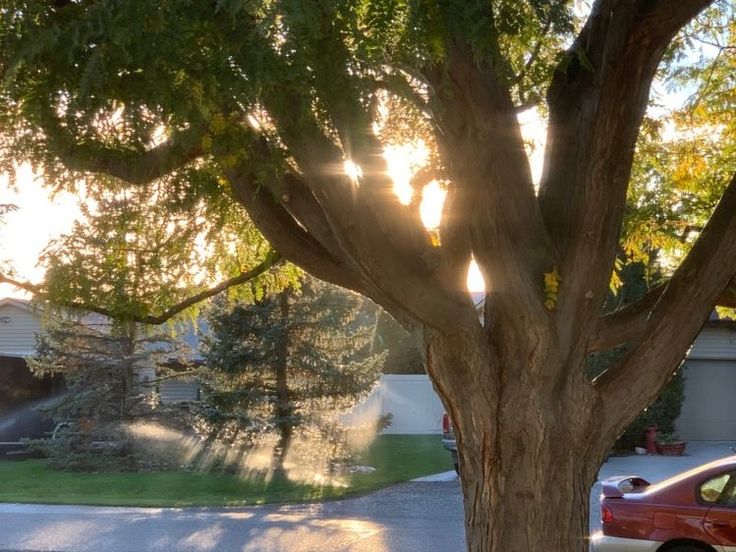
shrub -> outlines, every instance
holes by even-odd
[[[680,369],[676,371],[670,381],[653,404],[636,418],[623,434],[619,437],[614,448],[621,450],[630,450],[637,446],[644,446],[646,427],[656,426],[660,434],[672,434],[674,430],[674,423],[679,416],[684,398],[684,389],[685,377],[683,373],[686,368],[684,364]]]
[[[56,470],[102,472],[136,471],[138,462],[132,451],[131,443],[124,431],[111,428],[102,432],[90,432],[80,428],[77,424],[69,424],[56,430],[52,438],[28,440],[29,452],[44,457],[49,466]]]

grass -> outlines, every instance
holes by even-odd
[[[376,467],[375,473],[347,475],[348,487],[334,487],[299,484],[282,479],[244,479],[229,475],[183,472],[123,473],[77,473],[53,471],[40,460],[27,460],[15,462],[0,462],[0,502],[11,502],[121,506],[173,507],[194,506],[232,506],[324,500],[375,490],[392,484],[451,469],[450,455],[442,448],[439,437],[435,435],[384,435],[378,437],[363,454],[357,463]]]

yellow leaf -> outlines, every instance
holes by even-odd
[[[560,277],[557,267],[553,267],[552,272],[543,273],[545,302],[543,303],[548,310],[553,310],[557,303],[559,287]]]
[[[429,230],[429,232],[432,246],[437,247],[441,246],[441,242],[440,238],[439,233],[436,229]]]

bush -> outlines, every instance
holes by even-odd
[[[51,468],[64,471],[107,472],[136,471],[138,462],[132,452],[131,443],[124,432],[114,429],[105,432],[91,433],[80,428],[75,424],[71,424],[56,429],[52,438],[28,440],[29,452],[42,456]]]
[[[656,426],[659,433],[670,434],[674,432],[674,423],[679,416],[684,398],[684,389],[685,377],[683,373],[686,368],[684,364],[673,376],[654,403],[637,417],[616,442],[614,448],[620,450],[630,450],[636,447],[645,445],[645,435],[647,427]]]

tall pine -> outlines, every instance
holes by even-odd
[[[334,447],[340,440],[339,413],[355,404],[368,393],[379,377],[384,355],[373,353],[376,317],[375,307],[359,296],[309,277],[299,289],[291,287],[280,293],[267,296],[254,304],[220,303],[208,315],[211,333],[205,344],[204,356],[206,368],[203,380],[204,395],[209,406],[208,421],[213,435],[223,440],[254,445],[264,438],[275,439],[272,467],[283,472],[285,458],[295,438],[320,439]]]

